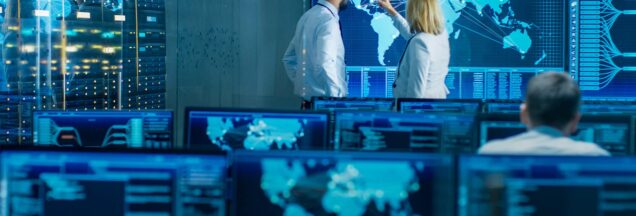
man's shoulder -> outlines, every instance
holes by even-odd
[[[611,154],[596,144],[594,143],[585,142],[572,140],[570,138],[571,144],[569,144],[573,147],[569,148],[569,150],[576,154],[585,155],[608,156]]]
[[[551,138],[542,136],[529,132],[506,139],[493,141],[488,143],[478,150],[480,154],[516,154],[539,155],[567,155],[590,156],[608,156],[611,154],[594,143],[592,143],[577,141],[567,137]]]
[[[334,23],[338,24],[338,21],[330,11],[320,6],[314,6],[309,10],[303,14],[301,20],[313,21],[320,24],[321,23]]]
[[[531,134],[527,133],[521,134],[507,138],[490,141],[479,148],[478,153],[483,154],[501,154],[512,153],[516,151],[524,151],[520,148],[524,148],[526,142]]]

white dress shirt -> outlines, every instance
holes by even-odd
[[[498,140],[490,142],[480,148],[478,152],[479,154],[514,155],[558,155],[587,156],[609,156],[610,153],[596,145],[597,144],[576,141],[562,135],[560,131],[556,129],[548,127],[538,127],[525,133],[502,140]]]
[[[320,0],[317,4],[303,15],[300,19],[297,25],[295,34],[283,58],[283,61],[287,74],[294,84],[294,93],[306,100],[310,100],[314,96],[347,97],[347,88],[344,57],[345,50],[341,33],[337,8],[330,3],[324,0]]]
[[[450,60],[450,49],[448,32],[444,31],[438,35],[423,33],[414,34],[410,32],[410,28],[408,22],[400,15],[392,16],[395,26],[403,37],[409,42],[405,51],[399,64],[398,71],[393,91],[395,98],[415,98],[438,99],[445,99],[449,93],[445,80],[448,73],[448,69]]]

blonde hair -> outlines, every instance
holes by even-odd
[[[441,34],[445,29],[444,24],[444,18],[439,4],[439,0],[409,0],[407,7],[407,18],[409,23],[411,27],[411,32],[416,33],[422,32],[430,34],[437,35]]]

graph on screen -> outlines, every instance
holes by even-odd
[[[34,112],[34,138],[33,143],[37,146],[73,147],[94,148],[132,148],[163,149],[172,148],[173,118],[171,112],[122,112],[118,111],[84,112],[40,111]]]
[[[594,100],[630,100],[636,98],[631,90],[636,81],[636,44],[633,40],[633,36],[636,32],[632,25],[636,20],[636,5],[634,1],[624,0],[572,0],[570,4],[570,72],[578,81],[585,99]]]
[[[559,0],[524,1],[520,0],[459,1],[453,0],[439,0],[446,19],[446,27],[451,45],[451,63],[446,83],[451,92],[448,98],[501,99],[518,99],[523,97],[527,82],[536,74],[549,71],[564,71],[566,63],[567,3]],[[352,0],[350,8],[340,13],[346,51],[347,75],[350,97],[393,97],[392,88],[398,63],[407,42],[401,37],[390,16],[372,0]],[[405,15],[407,0],[392,1],[397,10]]]

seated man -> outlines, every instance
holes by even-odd
[[[569,138],[570,134],[576,131],[578,123],[581,117],[579,110],[581,102],[581,95],[578,86],[566,73],[544,73],[535,77],[529,82],[525,102],[521,106],[521,121],[529,128],[528,132],[502,140],[493,141],[481,147],[478,154],[512,154],[535,155],[567,155],[590,156],[609,156],[609,153],[595,144],[576,141]]]

